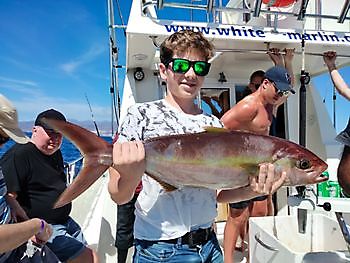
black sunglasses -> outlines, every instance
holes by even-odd
[[[171,62],[172,62],[172,70],[175,74],[176,73],[184,74],[189,71],[191,67],[192,67],[196,75],[201,76],[206,76],[209,72],[211,64],[205,61],[191,61],[186,59],[178,58],[172,58],[171,60],[164,64],[168,67]]]
[[[288,96],[289,92],[290,91],[283,91],[278,89],[274,81],[268,79],[269,82],[274,86],[276,94],[280,97],[287,96]]]
[[[10,137],[6,137],[0,134],[0,145],[4,144],[10,140]]]

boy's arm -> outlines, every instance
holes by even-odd
[[[113,166],[109,169],[110,177],[108,185],[108,190],[113,201],[114,201],[118,204],[122,204],[126,203],[131,200],[145,170],[145,152],[143,144],[141,141],[131,141],[127,142],[121,143],[116,142],[113,146]]]
[[[250,177],[250,185],[236,189],[223,190],[219,191],[217,197],[217,201],[226,203],[231,202],[238,202],[244,200],[248,200],[258,196],[271,194],[277,191],[283,184],[286,178],[286,172],[283,172],[279,175],[276,174],[274,164],[260,164],[259,174],[256,179],[256,176]]]

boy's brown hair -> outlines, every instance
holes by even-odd
[[[184,53],[191,49],[195,49],[200,51],[204,56],[206,61],[213,57],[214,49],[212,43],[207,40],[203,35],[203,34],[199,32],[195,32],[191,30],[182,30],[175,33],[166,38],[163,42],[160,47],[160,61],[164,64],[168,64],[173,57],[174,53]]]

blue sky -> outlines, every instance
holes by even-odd
[[[90,102],[96,120],[111,120],[111,97],[109,91],[110,80],[109,73],[109,54],[107,10],[107,0],[100,1],[92,0],[62,0],[58,1],[42,0],[27,1],[21,0],[12,0],[10,1],[0,1],[0,92],[12,100],[18,110],[20,120],[33,120],[40,111],[53,107],[63,112],[71,120],[91,120],[91,114],[85,97],[85,93]],[[331,115],[333,117],[332,86],[328,73],[313,79],[317,85]],[[337,130],[340,131],[345,125],[349,116],[350,103],[338,95],[336,105]],[[125,41],[122,30],[118,30],[117,39],[120,52],[120,64],[125,65],[124,53]],[[119,0],[124,23],[127,23],[131,1]],[[350,67],[341,71],[346,81],[350,84]],[[116,24],[123,24],[116,12]],[[118,72],[122,75],[123,69]]]

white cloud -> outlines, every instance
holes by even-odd
[[[16,84],[28,86],[33,86],[37,87],[38,85],[37,83],[32,81],[26,80],[21,80],[8,78],[1,76],[0,77],[0,81],[4,81],[2,82],[6,84],[2,84],[4,85],[8,84],[12,85],[10,84]]]
[[[88,51],[80,56],[69,62],[60,65],[60,68],[65,72],[69,74],[71,74],[75,72],[78,68],[92,61],[101,54],[104,53],[105,49],[102,45],[93,45]]]
[[[61,112],[65,115],[68,120],[91,120],[91,114],[87,102],[83,101],[72,101],[72,99],[56,98],[45,96],[39,96],[34,101],[31,97],[30,99],[24,98],[18,100],[14,100],[13,103],[17,108],[19,115],[19,119],[22,121],[27,120],[27,121],[35,119],[38,113],[48,109],[53,108]],[[110,107],[91,105],[95,120],[110,120],[111,111]]]

